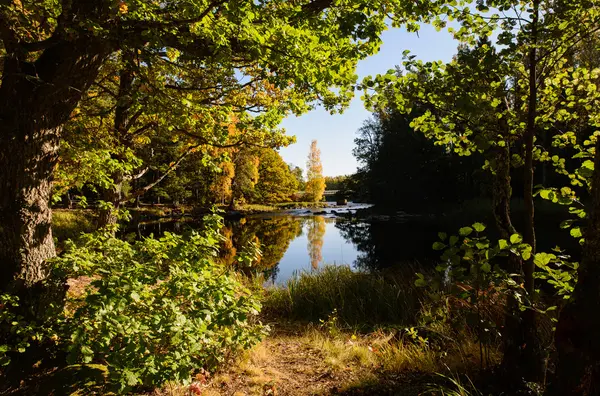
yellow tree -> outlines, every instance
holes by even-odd
[[[317,202],[322,199],[325,188],[325,180],[323,176],[323,169],[320,157],[320,151],[317,146],[317,140],[313,140],[311,143],[307,164],[307,181],[305,189],[305,196],[307,201]]]

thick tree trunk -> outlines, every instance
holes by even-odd
[[[74,42],[62,42],[46,49],[34,63],[22,62],[18,56],[9,54],[5,57],[0,94],[0,290],[11,290],[15,292],[30,288],[47,276],[46,260],[55,255],[51,229],[51,212],[49,205],[53,169],[57,159],[57,153],[62,127],[77,104],[81,95],[94,80],[108,50],[97,47],[92,42],[81,40]]]
[[[583,259],[578,271],[578,280],[572,297],[570,301],[561,312],[555,335],[555,343],[558,354],[558,360],[555,378],[552,382],[547,393],[551,395],[570,396],[591,396],[600,394],[600,231],[600,139],[596,142],[595,166],[592,178],[591,204],[589,211],[589,219],[585,234],[585,242]]]
[[[61,127],[38,129],[35,120],[17,119],[7,123],[4,116],[0,128],[0,202],[0,260],[2,272],[0,276],[1,288],[6,290],[9,285],[13,288],[20,289],[24,286],[29,287],[46,277],[44,262],[56,254],[51,231],[52,214],[49,205],[51,190],[51,175],[58,147],[58,139]]]

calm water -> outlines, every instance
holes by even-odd
[[[221,250],[221,259],[225,264],[238,265],[235,256],[252,243],[258,246],[263,254],[260,261],[251,268],[241,268],[248,273],[264,273],[268,283],[282,284],[299,271],[312,271],[320,268],[324,265],[348,265],[354,268],[368,271],[377,270],[410,261],[428,262],[436,260],[437,253],[431,250],[431,244],[436,238],[438,227],[420,219],[399,222],[387,221],[364,222],[336,216],[336,212],[341,213],[354,210],[358,206],[312,210],[300,209],[276,214],[252,216],[233,221],[227,221],[223,231],[225,238]],[[172,223],[139,224],[137,231],[142,235],[154,234],[159,235],[165,231],[183,232],[187,229],[198,227],[193,223]]]

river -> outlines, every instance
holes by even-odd
[[[316,209],[294,209],[227,220],[223,229],[224,241],[222,245],[220,260],[226,264],[239,265],[234,257],[252,245],[257,246],[261,252],[261,259],[251,268],[243,268],[244,272],[263,273],[267,283],[282,284],[301,271],[314,271],[325,265],[348,265],[355,269],[374,271],[405,263],[423,263],[436,261],[437,253],[431,250],[431,245],[436,238],[438,226],[424,218],[404,214],[393,218],[376,217],[367,219],[360,219],[354,216],[355,212],[370,206],[351,203],[347,205]],[[200,226],[192,221],[141,223],[137,227],[137,232],[141,235],[153,234],[157,236],[167,231],[180,233]]]

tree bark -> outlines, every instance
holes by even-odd
[[[52,215],[49,205],[53,169],[57,159],[57,154],[62,126],[76,106],[82,94],[94,80],[109,50],[82,38],[71,42],[62,41],[45,50],[34,63],[22,61],[18,54],[10,53],[5,56],[0,93],[0,290],[17,291],[30,288],[47,276],[46,260],[56,255],[51,230]]]
[[[118,222],[118,212],[120,208],[122,200],[122,195],[123,179],[119,180],[116,176],[113,179],[113,186],[103,192],[103,199],[106,203],[110,204],[110,208],[104,208],[99,210],[97,225],[99,229],[105,229],[115,233],[116,231],[115,227]]]
[[[592,186],[588,224],[585,233],[585,242],[582,262],[578,272],[578,281],[570,301],[561,312],[555,334],[555,343],[558,354],[558,359],[555,377],[548,389],[547,395],[566,396],[591,396],[600,394],[600,339],[599,335],[600,327],[600,138],[596,143],[595,166],[592,178]]]
[[[507,144],[503,147],[498,146],[495,156],[495,162],[493,178],[493,190],[492,194],[493,212],[496,225],[501,238],[506,239],[516,232],[512,222],[510,211],[510,203],[512,195],[510,168],[510,142],[504,142]]]

